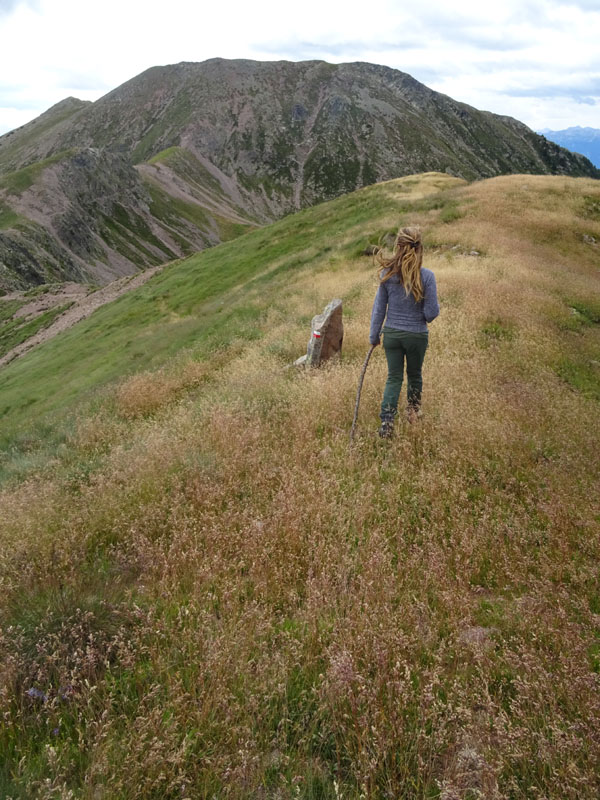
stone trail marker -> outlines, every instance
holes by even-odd
[[[297,366],[317,367],[341,351],[343,338],[342,299],[334,299],[328,304],[323,312],[313,317],[311,324],[311,335],[308,345],[306,354],[293,363]]]

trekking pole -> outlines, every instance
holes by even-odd
[[[353,443],[356,425],[363,382],[367,367],[372,353],[376,346],[377,345],[371,345],[364,362],[360,376],[359,381],[356,399],[353,421],[350,434],[350,444]]]

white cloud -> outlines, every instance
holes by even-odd
[[[38,0],[0,0],[0,17],[7,15],[11,13],[20,5],[26,5],[35,8],[38,4]]]
[[[504,0],[491,5],[473,0],[458,0],[451,6],[442,0],[421,0],[419,6],[393,0],[353,0],[339,1],[307,0],[291,8],[279,0],[231,1],[227,3],[195,4],[188,0],[104,0],[103,4],[89,5],[77,0],[0,0],[0,76],[0,132],[8,130],[29,110],[32,118],[68,95],[93,100],[153,65],[212,58],[321,59],[337,62],[359,60],[385,64],[408,73],[437,90],[475,106],[519,118],[533,127],[566,127],[577,124],[600,127],[600,99],[596,82],[600,72],[600,10],[597,0]]]

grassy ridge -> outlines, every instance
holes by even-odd
[[[147,163],[151,165],[164,164],[172,168],[174,172],[185,178],[188,182],[210,192],[221,199],[225,197],[223,190],[219,182],[200,162],[192,153],[181,147],[170,147],[151,158]]]
[[[6,724],[0,731],[0,793],[12,797],[211,798],[215,797],[348,798],[596,798],[600,789],[598,573],[597,434],[598,400],[559,371],[563,359],[592,371],[599,342],[597,252],[582,236],[599,236],[598,223],[585,215],[582,196],[598,193],[593,181],[516,176],[457,188],[436,197],[418,195],[440,176],[414,180],[412,201],[405,182],[392,182],[308,211],[175,266],[151,290],[147,316],[141,291],[100,317],[94,339],[106,334],[116,385],[102,369],[62,396],[62,413],[104,384],[94,409],[80,405],[80,417],[50,461],[0,494],[4,517],[0,555],[0,703]],[[376,280],[369,260],[358,255],[359,248],[400,221],[423,223],[428,238],[427,263],[436,273],[443,313],[433,324],[425,365],[424,418],[417,427],[401,421],[392,443],[373,436],[386,369],[377,350],[364,383],[358,444],[350,453],[347,438]],[[282,368],[305,349],[309,318],[335,295],[345,298],[344,359],[316,372],[300,373]],[[142,370],[118,344],[125,331],[150,342]],[[219,310],[219,278],[235,299],[229,320]],[[162,345],[173,323],[187,349],[175,360],[175,339]],[[241,264],[265,251],[272,256],[243,277]],[[32,362],[22,381],[42,381],[40,362]],[[208,328],[188,329],[201,308]],[[220,254],[221,275],[203,260]],[[199,263],[208,271],[202,290]]]
[[[255,224],[249,220],[245,222],[233,221],[213,211],[170,194],[162,188],[153,176],[145,174],[144,181],[152,199],[150,209],[153,216],[168,226],[170,235],[174,237],[186,255],[196,249],[186,237],[185,221],[203,231],[209,241],[211,232],[218,235],[219,241],[226,242],[251,229]],[[193,154],[180,147],[171,147],[159,153],[148,161],[149,165],[165,164],[189,186],[191,191],[198,190],[211,196],[217,204],[223,202],[226,208],[230,206],[219,182],[198,160]],[[235,207],[237,218],[248,219],[247,213]]]
[[[166,269],[139,289],[98,310],[87,320],[37,349],[0,372],[0,411],[3,437],[35,415],[68,409],[80,398],[95,392],[103,384],[132,372],[164,364],[183,348],[194,347],[200,358],[213,347],[221,347],[233,338],[257,334],[257,318],[266,312],[276,299],[264,293],[264,287],[287,273],[308,268],[331,259],[353,257],[386,212],[394,219],[413,204],[406,201],[406,188],[401,180],[389,184],[387,189],[369,187],[352,196],[300,212],[269,227],[249,233],[231,242],[200,253]],[[461,182],[442,176],[432,176],[421,188],[434,192],[437,186]]]

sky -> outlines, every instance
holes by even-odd
[[[535,130],[560,129],[578,125],[600,128],[600,0],[452,0],[343,0],[301,0],[292,4],[276,0],[232,0],[208,3],[185,0],[105,0],[101,3],[81,0],[0,0],[0,134],[24,124],[67,96],[93,101],[151,66],[219,57],[298,61],[317,58],[331,62],[368,61],[405,71],[431,88],[473,106],[520,119]]]

